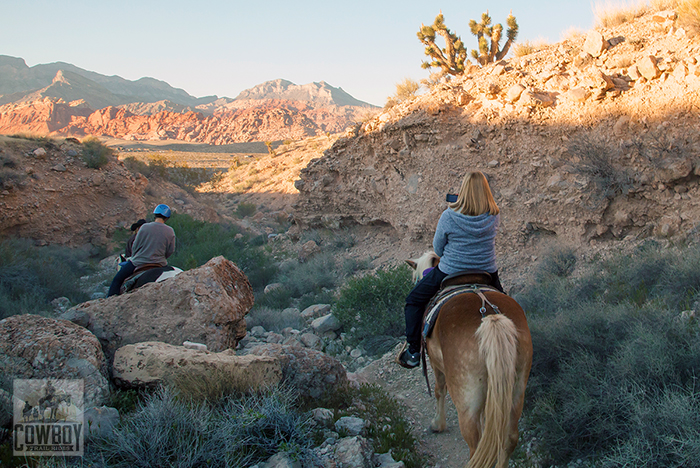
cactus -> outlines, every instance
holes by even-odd
[[[436,17],[432,26],[426,26],[422,24],[417,36],[420,41],[426,46],[425,53],[431,60],[422,62],[422,68],[427,69],[432,67],[439,68],[443,74],[458,75],[464,73],[464,63],[467,57],[466,49],[460,37],[453,33],[445,26],[442,12]],[[440,35],[445,40],[445,47],[441,49],[435,42],[436,35]]]
[[[503,31],[503,26],[499,23],[491,26],[491,18],[487,12],[482,14],[481,22],[479,24],[474,20],[470,20],[469,26],[472,34],[477,37],[479,50],[472,50],[471,53],[473,58],[482,66],[486,64],[501,60],[508,52],[510,47],[517,36],[518,32],[518,25],[515,18],[511,12],[507,18],[507,40],[502,49],[499,49]],[[490,48],[488,42],[489,37],[491,41]]]

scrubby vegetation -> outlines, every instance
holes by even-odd
[[[527,311],[535,350],[523,424],[537,442],[537,454],[545,464],[564,465],[581,458],[595,466],[615,467],[630,466],[692,466],[700,452],[700,404],[697,377],[700,373],[700,340],[698,324],[691,310],[697,310],[700,297],[700,250],[697,246],[669,249],[650,241],[630,254],[623,254],[578,267],[578,274],[573,274],[573,251],[559,248],[544,259],[533,284],[515,297]]]
[[[401,460],[407,468],[416,468],[428,466],[426,458],[418,450],[417,441],[411,431],[411,424],[404,417],[405,412],[401,405],[378,386],[372,385],[362,385],[359,389],[347,388],[338,392],[327,401],[323,402],[324,406],[334,410],[336,420],[344,416],[353,416],[358,417],[368,422],[367,437],[374,442],[374,453],[386,453],[390,451],[394,460]]]
[[[53,308],[49,302],[58,297],[67,297],[73,304],[85,301],[89,297],[80,289],[79,278],[91,271],[88,251],[59,246],[36,246],[31,240],[21,239],[0,240],[0,319],[13,315],[32,313],[45,313]]]
[[[94,137],[88,137],[83,140],[82,145],[83,146],[81,154],[82,159],[86,164],[88,168],[94,169],[98,169],[106,165],[114,155],[114,150],[102,144],[98,138]]]
[[[384,108],[389,109],[394,106],[405,101],[408,101],[416,97],[421,87],[421,84],[409,78],[405,78],[405,79],[396,84],[396,90],[395,94],[387,98]]]
[[[368,339],[375,340],[377,336],[401,337],[405,332],[403,311],[406,297],[412,287],[411,275],[407,266],[403,266],[380,270],[375,274],[367,275],[357,278],[352,278],[342,287],[334,309],[334,314],[343,325],[351,342],[360,343]]]
[[[329,231],[307,231],[300,241],[302,244],[312,240],[319,246],[319,252],[302,261],[290,259],[282,263],[276,275],[270,282],[276,284],[276,288],[265,294],[256,294],[256,305],[251,314],[252,320],[256,322],[258,315],[258,308],[267,309],[284,309],[292,306],[302,309],[317,303],[333,303],[335,299],[335,291],[353,274],[368,267],[367,261],[344,258],[343,251],[354,244],[354,239],[351,235],[344,232],[333,233]],[[276,326],[272,328],[264,327],[269,330],[280,330],[285,327]]]
[[[245,273],[254,289],[263,288],[277,272],[277,267],[269,253],[264,247],[267,238],[260,236],[254,237],[234,226],[198,221],[186,214],[173,214],[168,223],[175,231],[177,238],[176,252],[168,260],[169,264],[186,270],[201,266],[212,258],[221,255],[234,263]]]
[[[175,184],[189,191],[193,191],[197,187],[205,183],[215,183],[219,181],[224,177],[222,171],[215,171],[205,168],[194,168],[185,163],[175,162],[171,162],[163,156],[156,154],[147,155],[145,162],[132,156],[128,157],[123,160],[124,165],[131,171],[135,173],[139,173],[149,178],[157,177]]]

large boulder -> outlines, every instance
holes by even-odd
[[[60,320],[27,314],[8,317],[0,322],[0,374],[21,379],[64,379],[69,380],[82,379],[84,383],[85,407],[102,405],[109,396],[109,385],[107,368],[101,345],[97,338],[86,329],[66,320]]]
[[[322,352],[313,349],[295,346],[288,346],[277,344],[261,344],[251,348],[249,354],[260,356],[271,356],[276,358],[280,361],[282,368],[282,382],[299,391],[300,395],[313,399],[317,399],[348,384],[347,372],[340,361]]]
[[[246,276],[237,266],[220,255],[199,268],[184,272],[173,278],[159,283],[150,283],[130,293],[86,302],[67,311],[62,317],[85,326],[101,340],[106,357],[111,361],[115,351],[124,345],[149,341],[159,341],[176,345],[189,341],[206,344],[209,350],[216,352],[235,347],[240,339],[245,336],[245,316],[253,304],[254,299],[252,289]]]
[[[225,374],[230,381],[238,383],[240,391],[257,390],[278,385],[282,377],[280,362],[275,357],[247,355],[237,357],[231,349],[218,353],[191,349],[160,342],[145,342],[123,346],[116,351],[113,366],[113,377],[118,384],[129,386],[145,386],[159,384],[170,378],[176,379],[180,376],[209,374],[216,375]]]

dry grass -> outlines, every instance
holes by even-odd
[[[700,0],[684,0],[678,5],[677,10],[679,17],[679,21],[682,26],[689,31],[692,35],[696,36],[700,35]]]
[[[593,12],[596,19],[596,24],[601,27],[613,27],[633,20],[644,15],[649,9],[648,2],[641,0],[619,1],[607,0],[603,2],[595,2],[593,6]]]
[[[652,9],[656,11],[660,11],[677,8],[680,4],[684,3],[683,0],[650,0],[650,5]]]
[[[584,31],[577,27],[573,26],[562,32],[560,37],[561,41],[572,41],[577,39],[585,35]]]
[[[520,57],[528,55],[537,52],[547,45],[547,41],[541,39],[534,41],[527,41],[515,44],[513,50],[515,57]]]
[[[260,390],[260,379],[253,376],[248,376],[244,373],[238,373],[228,372],[222,369],[210,369],[206,371],[200,370],[169,376],[166,380],[168,384],[177,389],[180,395],[187,400],[199,403],[208,402],[213,404],[220,401],[225,397],[242,395],[254,390]]]

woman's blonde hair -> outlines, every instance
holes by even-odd
[[[471,216],[477,216],[488,212],[492,215],[496,215],[500,212],[499,208],[494,199],[487,180],[483,173],[479,171],[467,173],[463,180],[457,201],[449,205],[451,209],[460,213]]]

